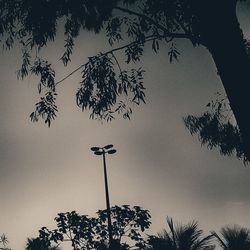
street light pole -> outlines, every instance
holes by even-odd
[[[105,188],[106,203],[107,211],[108,228],[109,240],[109,247],[112,246],[113,239],[112,232],[111,214],[110,205],[109,193],[108,184],[107,170],[106,163],[106,156],[105,158],[106,153],[110,154],[114,154],[116,151],[116,150],[111,148],[113,148],[113,145],[110,144],[103,147],[92,147],[91,150],[95,152],[93,153],[96,155],[102,155],[103,157],[104,176]]]
[[[106,166],[106,160],[105,155],[106,153],[103,149],[103,159],[104,173],[105,189],[106,198],[107,214],[108,224],[109,240],[109,245],[111,245],[112,241],[112,230],[111,217],[110,204],[109,195],[108,182]]]

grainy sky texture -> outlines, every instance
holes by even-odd
[[[250,169],[234,158],[220,156],[216,150],[210,151],[200,145],[197,138],[191,136],[184,126],[182,119],[185,115],[201,113],[216,91],[223,91],[212,60],[208,52],[203,48],[193,48],[189,42],[181,42],[177,45],[182,53],[178,63],[169,64],[166,50],[162,50],[156,55],[148,48],[141,62],[146,70],[145,80],[147,103],[135,109],[130,122],[119,117],[111,123],[101,123],[88,119],[89,114],[81,112],[75,104],[75,93],[81,76],[77,74],[62,83],[58,90],[59,116],[49,129],[42,123],[30,123],[29,116],[38,98],[35,78],[17,82],[15,72],[20,64],[20,53],[18,48],[1,54],[0,75],[0,112],[1,116],[0,131],[0,212],[0,233],[4,233],[8,236],[12,250],[23,250],[27,237],[37,236],[37,230],[43,226],[55,227],[53,220],[57,213],[75,210],[81,213],[93,216],[97,210],[105,208],[103,173],[101,158],[93,155],[90,146],[103,146],[110,143],[114,144],[117,151],[116,155],[108,156],[107,160],[110,185],[111,206],[124,204],[139,205],[151,212],[153,225],[150,232],[156,233],[166,226],[166,216],[172,216],[175,220],[186,222],[192,219],[197,219],[204,230],[217,230],[222,226],[233,222],[250,228]],[[45,55],[49,56],[56,68],[58,80],[92,55],[108,47],[103,36],[84,33],[79,39],[72,62],[68,68],[64,68],[58,60],[64,47],[60,37],[46,49]],[[250,33],[250,20],[246,18],[250,13],[241,8],[240,17],[245,33]]]

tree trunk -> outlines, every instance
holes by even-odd
[[[213,58],[223,85],[230,103],[231,108],[233,112],[240,130],[243,139],[244,151],[249,161],[250,159],[250,116],[249,118],[250,98],[249,88],[250,80],[250,60],[246,52],[243,36],[236,14],[236,5],[237,1],[231,0],[196,0],[196,12],[199,21],[198,26],[201,42],[210,52]]]

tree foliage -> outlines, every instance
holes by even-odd
[[[39,232],[39,237],[40,239],[46,247],[50,247],[52,243],[59,244],[68,240],[71,243],[72,249],[76,250],[83,249],[107,249],[108,237],[107,210],[99,210],[97,213],[97,217],[89,217],[85,215],[80,215],[74,211],[63,213],[59,213],[55,220],[57,224],[57,228],[53,230],[50,230],[44,226]],[[112,232],[114,242],[119,246],[119,248],[124,250],[133,248],[136,249],[140,249],[144,248],[146,243],[141,234],[151,225],[149,212],[138,206],[131,207],[127,205],[120,206],[115,206],[111,208]]]
[[[59,250],[61,249],[57,246],[49,246],[49,247],[44,245],[44,242],[42,241],[38,238],[28,238],[26,243],[25,250]]]
[[[216,99],[209,102],[206,106],[207,110],[203,114],[198,116],[192,115],[188,115],[184,120],[185,125],[189,130],[192,135],[197,135],[202,145],[206,145],[209,149],[218,148],[221,154],[229,156],[234,155],[238,158],[242,160],[247,165],[249,161],[244,151],[242,136],[240,132],[239,128],[236,123],[231,109],[226,96],[223,97],[220,93],[216,93]]]
[[[180,53],[176,44],[177,39],[188,39],[194,46],[203,45],[209,50],[214,59],[226,91],[230,92],[229,100],[236,119],[240,124],[238,128],[232,126],[228,123],[218,122],[221,112],[211,115],[204,113],[204,119],[195,118],[190,116],[186,122],[192,134],[202,130],[213,134],[206,137],[200,136],[202,143],[207,143],[209,148],[217,145],[222,153],[229,155],[234,151],[238,157],[246,162],[246,158],[250,158],[250,136],[244,115],[237,107],[240,93],[234,94],[230,77],[226,72],[233,72],[234,64],[225,65],[231,61],[242,60],[243,71],[239,71],[239,75],[243,72],[241,81],[248,76],[250,62],[247,56],[249,52],[249,41],[245,39],[240,28],[236,17],[236,5],[239,0],[204,1],[190,0],[91,0],[39,0],[35,1],[27,0],[0,0],[0,39],[5,49],[11,49],[16,42],[22,48],[22,63],[18,72],[18,77],[22,79],[30,75],[38,77],[38,92],[41,96],[29,118],[36,123],[41,117],[49,127],[57,114],[56,96],[58,85],[76,72],[82,70],[82,79],[76,92],[76,105],[84,111],[89,110],[91,119],[113,120],[116,114],[120,114],[126,119],[130,119],[133,106],[145,102],[145,88],[143,84],[143,69],[134,66],[143,55],[146,44],[151,44],[152,49],[156,54],[162,46],[169,48],[167,53],[170,62],[177,60]],[[61,79],[58,79],[57,75],[48,59],[41,57],[41,52],[49,42],[53,42],[57,35],[59,25],[63,25],[63,29],[65,37],[64,52],[58,57],[65,67],[70,63],[76,39],[83,30],[92,31],[96,33],[104,32],[110,45],[110,50],[101,52],[88,58],[86,62]],[[124,53],[125,65],[120,63],[117,56],[118,51]],[[232,59],[227,60],[229,50],[234,53]],[[218,139],[214,138],[216,125],[217,132],[221,133]],[[247,154],[243,154],[241,145],[242,140]],[[236,58],[238,54],[236,48],[241,52],[241,58]],[[245,102],[239,104],[240,108],[244,108]],[[231,135],[232,141],[225,147]],[[221,19],[221,12],[225,14]],[[196,131],[192,130],[197,125]],[[221,53],[222,48],[226,50]],[[232,50],[231,45],[235,46]]]
[[[167,223],[170,231],[164,230],[156,236],[150,236],[148,242],[151,250],[209,250],[216,249],[212,242],[213,234],[205,237],[203,235],[203,231],[198,228],[197,222],[193,221],[185,225],[179,224],[175,225],[172,218],[167,217]]]
[[[212,233],[216,238],[223,250],[249,250],[250,248],[250,230],[246,228],[238,226],[239,225],[235,225],[233,226],[227,226],[222,228],[220,232],[222,236],[220,236],[215,232],[213,231]]]
[[[6,235],[4,234],[3,233],[0,237],[0,250],[12,250],[8,247],[9,241]]]
[[[82,29],[98,32],[102,30],[106,33],[110,46],[117,46],[110,50],[89,58],[87,62],[80,66],[76,71],[82,69],[82,80],[76,94],[76,103],[83,110],[90,110],[92,118],[112,120],[117,112],[125,118],[130,119],[133,104],[139,104],[145,101],[145,89],[143,85],[143,69],[122,69],[114,53],[123,49],[127,64],[138,62],[143,54],[145,43],[150,42],[154,51],[158,52],[161,40],[170,45],[168,53],[171,63],[179,54],[174,42],[174,38],[186,38],[194,36],[191,26],[191,16],[183,13],[188,9],[188,1],[143,1],[113,0],[105,1],[101,0],[89,1],[53,1],[49,0],[29,1],[14,1],[0,0],[0,31],[1,41],[5,49],[11,49],[18,42],[22,48],[22,64],[17,76],[22,79],[33,74],[39,78],[38,89],[41,99],[37,102],[35,110],[30,116],[32,121],[37,121],[40,117],[50,126],[51,122],[56,116],[58,110],[56,104],[56,87],[61,81],[56,80],[56,73],[48,60],[40,57],[40,52],[50,41],[54,41],[57,34],[57,23],[64,23],[65,45],[65,51],[60,58],[65,67],[70,62],[74,47],[75,41]],[[193,43],[198,43],[197,39],[192,38]],[[123,46],[117,47],[118,43]],[[180,30],[186,31],[181,33]]]

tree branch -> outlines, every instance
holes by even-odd
[[[140,17],[148,21],[154,25],[158,28],[162,30],[166,35],[167,36],[173,38],[183,38],[190,39],[190,36],[188,34],[184,33],[173,33],[171,32],[165,27],[151,18],[145,15],[128,9],[120,7],[116,6],[118,7],[113,8],[119,10],[126,13]]]
[[[85,64],[84,64],[82,65],[81,65],[74,70],[63,78],[57,82],[56,81],[55,86],[62,82],[71,76],[82,68]]]
[[[176,18],[177,25],[179,25],[185,33],[186,34],[190,36],[189,33],[190,32],[186,29],[185,25],[180,21],[182,20],[177,20]]]
[[[119,63],[116,57],[113,52],[111,53],[119,69],[120,73],[122,73],[122,71]]]
[[[101,56],[104,56],[108,54],[112,54],[117,51],[122,50],[125,48],[129,47],[130,46],[138,43],[138,41],[134,41],[130,43],[122,46],[120,47],[115,48],[111,50],[107,51],[103,53],[101,53]],[[83,67],[87,64],[86,63],[84,64],[83,64],[78,67],[67,75],[60,80],[55,83],[55,86],[59,84],[71,76],[78,71]],[[158,38],[159,39],[164,38],[164,36],[161,37],[157,36],[157,37],[152,35],[150,36],[149,36],[145,38],[145,42],[148,42]],[[88,58],[92,58],[94,57],[90,57]]]
[[[174,38],[180,38],[191,39],[190,35],[185,33],[173,33],[168,30],[168,29],[151,18],[143,14],[124,8],[116,6],[118,7],[113,8],[129,14],[137,16],[143,18],[151,23],[163,31],[165,35],[163,36],[157,35],[159,36],[152,35],[145,38],[146,39],[145,42],[147,42],[158,38],[159,39],[168,37],[172,39],[171,40]],[[115,52],[119,50],[121,50],[137,43],[139,42],[137,41],[133,41],[135,42],[132,42],[123,46],[110,50],[104,53],[102,53],[102,56],[109,54],[113,54]],[[54,84],[57,85],[65,80],[81,69],[83,67],[87,64],[86,63],[81,65],[74,70],[63,78]]]

